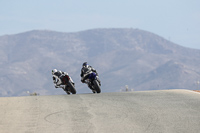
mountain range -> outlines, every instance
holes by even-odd
[[[153,90],[174,89],[188,89],[190,90],[199,89],[200,71],[200,50],[196,49],[187,48],[174,43],[160,36],[150,32],[138,29],[126,28],[111,28],[109,29],[94,29],[77,32],[68,33],[45,30],[35,30],[17,34],[0,36],[0,96],[22,96],[27,95],[27,92],[36,92],[42,95],[50,95],[65,94],[64,90],[54,88],[52,79],[51,70],[55,68],[59,70],[66,71],[72,78],[74,80],[77,93],[91,93],[87,85],[80,82],[80,73],[83,62],[87,62],[98,71],[102,84],[101,88],[102,92],[116,92],[122,90],[124,90],[125,86],[135,91]]]

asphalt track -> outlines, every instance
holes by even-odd
[[[0,133],[200,133],[200,94],[189,90],[165,90],[163,91],[123,92],[115,93],[87,94],[66,95],[44,96],[11,97],[0,97]]]

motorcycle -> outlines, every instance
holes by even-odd
[[[99,80],[97,79],[100,78],[96,75],[97,74],[93,72],[91,73],[88,75],[88,74],[83,76],[82,79],[84,79],[87,75],[88,77],[89,78],[85,79],[84,83],[86,83],[90,89],[91,89],[93,93],[101,93],[101,88],[100,87],[101,85]]]
[[[75,84],[73,83],[71,77],[70,79],[69,75],[65,74],[62,74],[64,75],[60,77],[60,78],[62,82],[63,83],[59,86],[69,95],[70,93],[75,94],[76,94]]]

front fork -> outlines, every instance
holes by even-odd
[[[96,78],[100,86],[101,86],[101,82],[98,76],[96,76]]]

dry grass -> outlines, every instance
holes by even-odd
[[[200,92],[200,90],[194,90],[192,91],[199,92]]]

